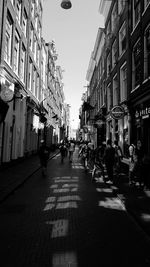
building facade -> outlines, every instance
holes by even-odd
[[[132,141],[140,139],[143,143],[144,149],[146,155],[150,156],[150,15],[150,1],[146,0],[142,1],[134,1],[134,3],[130,2],[130,18],[129,22],[130,38],[130,62],[131,62],[129,70],[130,74],[129,106],[131,117],[131,137]]]
[[[39,147],[41,139],[44,139],[47,145],[57,144],[64,134],[64,130],[66,126],[64,126],[63,116],[64,98],[61,68],[56,65],[57,56],[54,42],[46,43],[42,37],[42,24],[43,4],[43,0],[3,0],[0,4],[0,43],[1,47],[0,54],[0,165],[36,153]]]
[[[149,106],[150,90],[150,82],[149,78],[150,74],[150,62],[149,53],[150,47],[149,43],[150,37],[150,1],[145,0],[123,1],[116,0],[112,1],[108,1],[100,0],[99,12],[105,16],[105,28],[98,31],[93,52],[92,52],[86,78],[89,83],[89,103],[95,108],[89,111],[89,124],[97,127],[95,138],[97,145],[104,140],[106,140],[111,137],[112,141],[118,140],[125,156],[128,156],[128,147],[131,142],[135,142],[139,139],[142,141],[146,155],[150,155],[150,129],[149,116],[150,110]]]

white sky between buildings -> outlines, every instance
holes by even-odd
[[[55,41],[56,49],[58,55],[58,59],[56,64],[61,66],[62,69],[64,69],[63,76],[64,90],[65,98],[65,102],[71,105],[71,122],[72,128],[77,128],[79,123],[79,109],[82,103],[81,98],[83,93],[85,92],[87,83],[86,79],[86,75],[92,51],[93,50],[98,30],[99,27],[103,27],[103,19],[98,12],[100,0],[71,0],[72,4],[72,8],[68,10],[62,9],[60,5],[62,0],[43,0],[43,30],[42,35],[46,42],[53,40]]]

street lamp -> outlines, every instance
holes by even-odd
[[[70,0],[62,0],[61,5],[62,8],[65,9],[70,9],[72,6],[72,4]]]

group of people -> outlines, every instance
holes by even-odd
[[[73,159],[73,154],[75,150],[75,144],[73,140],[67,141],[67,142],[63,140],[61,140],[59,148],[60,150],[61,158],[61,162],[62,164],[64,162],[64,158],[67,157],[67,156],[69,152],[69,162],[72,163]]]
[[[112,144],[111,139],[107,140],[106,147],[103,143],[100,145],[95,149],[91,142],[84,142],[80,145],[79,152],[79,156],[81,156],[82,157],[85,169],[87,170],[88,166],[92,167],[92,180],[94,180],[95,179],[96,171],[100,170],[103,177],[104,181],[113,181],[114,170],[115,168],[116,174],[117,175],[119,175],[121,162],[121,158],[123,157],[122,151],[117,141],[114,142],[114,146],[112,146]],[[107,172],[108,178],[105,177],[104,167],[104,163],[105,164]]]
[[[110,181],[113,182],[115,177],[116,181],[119,177],[121,173],[122,164],[121,164],[123,157],[123,153],[121,148],[118,144],[118,141],[115,140],[113,144],[110,139],[108,139],[105,146],[103,144],[99,145],[95,150],[94,147],[91,143],[86,141],[81,144],[79,148],[79,157],[82,157],[84,166],[87,171],[88,168],[92,168],[92,181],[93,179],[94,181],[97,170],[99,170],[100,171],[104,181],[106,182]],[[144,152],[141,141],[139,140],[138,140],[136,145],[134,144],[129,145],[129,185],[132,186],[137,185],[141,188],[147,187],[148,183],[147,179],[145,178],[147,177],[144,164],[144,158],[145,160]],[[105,176],[104,167],[106,167],[107,179]]]
[[[96,175],[97,170],[100,171],[103,178],[105,182],[109,181],[113,182],[115,177],[119,178],[121,171],[121,163],[123,156],[122,150],[117,141],[112,142],[109,138],[106,143],[107,144],[102,143],[94,149],[93,143],[86,141],[81,142],[79,146],[79,157],[81,157],[86,171],[90,167],[92,170],[92,180],[94,180]],[[148,187],[147,174],[146,175],[147,170],[144,165],[145,157],[144,152],[141,141],[139,139],[136,144],[131,143],[129,147],[129,185],[134,186],[138,183],[141,188]],[[68,156],[69,152],[69,162],[71,163],[73,160],[73,154],[75,150],[75,144],[73,140],[68,141],[62,140],[59,147],[61,158],[61,163],[64,163],[64,158]],[[46,176],[47,166],[50,150],[45,144],[44,140],[41,140],[41,145],[39,151],[39,156],[42,169],[43,176]],[[106,167],[107,175],[107,179],[105,176],[104,167]]]

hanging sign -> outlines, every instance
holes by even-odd
[[[113,119],[118,120],[123,118],[125,114],[124,108],[121,106],[117,105],[113,107],[110,112],[110,115]]]
[[[3,84],[1,81],[1,90],[0,95],[1,99],[5,102],[8,102],[12,100],[14,96],[14,84],[9,82],[6,80],[5,79]]]

